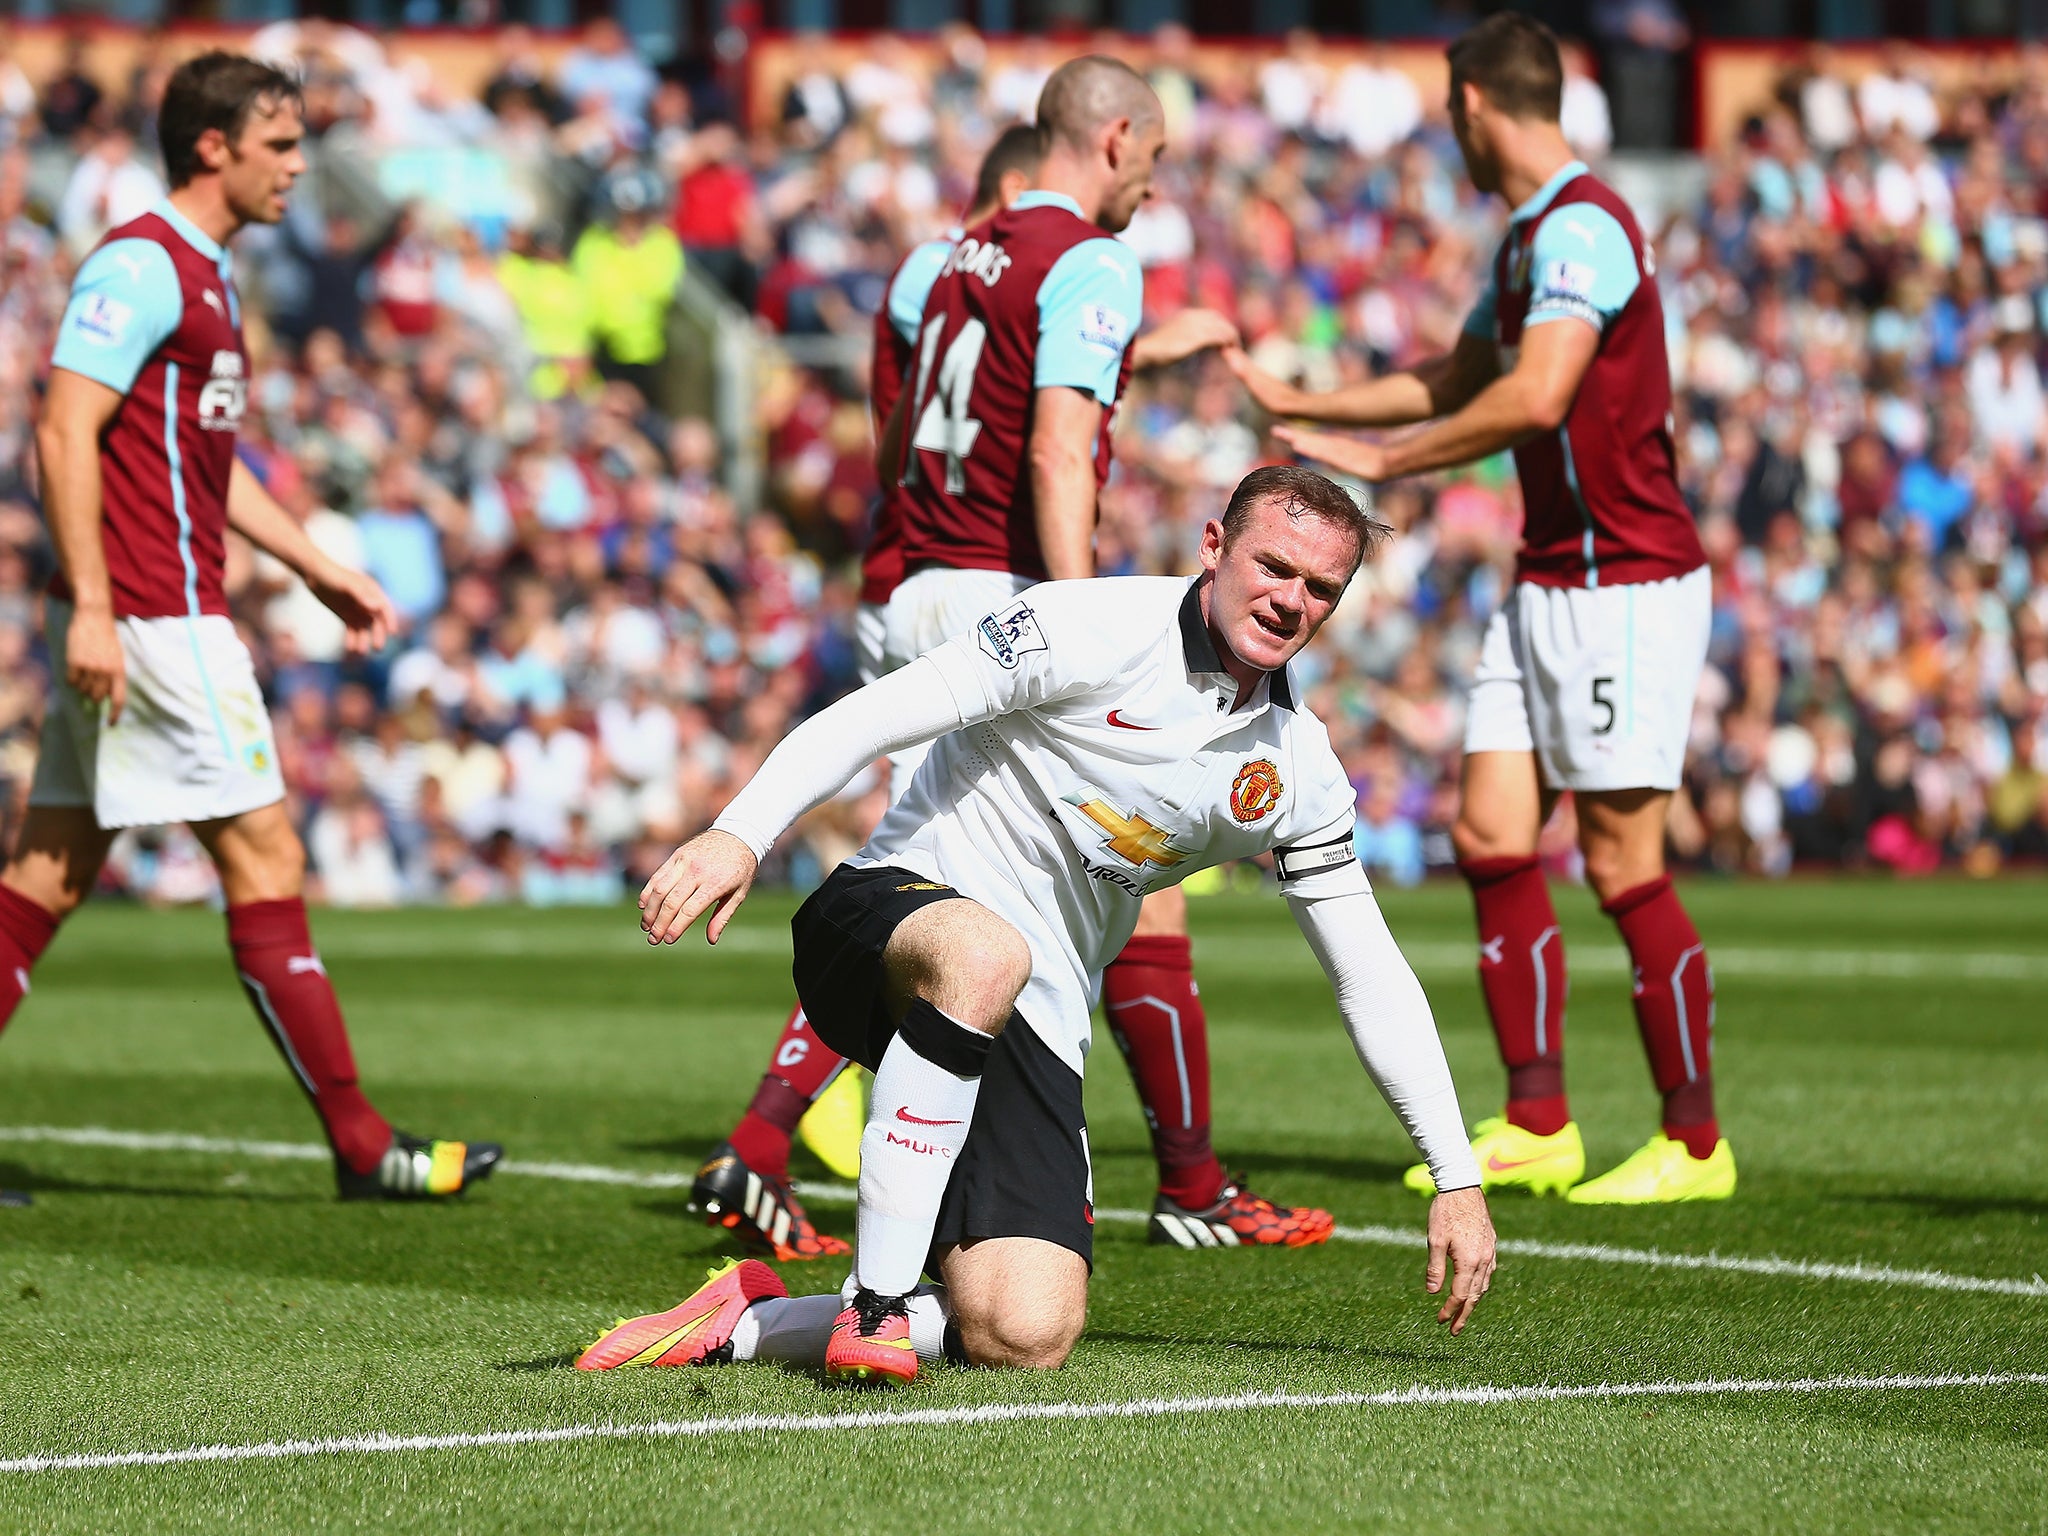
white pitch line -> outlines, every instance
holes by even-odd
[[[1500,1241],[1499,1252],[1511,1256],[1920,1288],[1940,1291],[2048,1298],[2048,1279],[2038,1274],[2026,1279],[1965,1275],[1930,1268],[1910,1269],[1874,1264],[1678,1252],[1606,1245],[1509,1238]],[[304,1161],[326,1161],[332,1153],[318,1144],[239,1140],[173,1133],[130,1132],[101,1127],[0,1126],[0,1142],[48,1143],[132,1151],[166,1151]],[[656,1190],[688,1188],[694,1177],[685,1173],[647,1172],[600,1165],[508,1160],[497,1170],[500,1175]],[[1417,1249],[1427,1244],[1418,1230],[1381,1225],[1341,1226],[1333,1230],[1335,1240],[1371,1245]],[[850,1186],[799,1181],[795,1187],[805,1198],[825,1203],[851,1204],[857,1192]],[[1094,1214],[1098,1223],[1141,1224],[1150,1219],[1147,1211],[1099,1207]]]
[[[256,1443],[203,1445],[163,1451],[36,1455],[0,1460],[0,1473],[35,1473],[351,1455],[473,1449],[596,1441],[699,1438],[745,1434],[968,1426],[1023,1422],[1140,1419],[1275,1409],[1416,1408],[1657,1397],[1923,1390],[2048,1386],[2048,1373],[1943,1374],[1630,1382],[1569,1386],[1411,1387],[1371,1393],[1256,1393],[1180,1398],[1155,1397],[1121,1401],[1004,1404],[832,1414],[759,1415],[625,1425],[611,1423],[419,1436],[381,1434]]]

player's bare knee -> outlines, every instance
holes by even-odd
[[[1070,1356],[1081,1335],[1084,1321],[1079,1309],[1028,1307],[1004,1306],[976,1316],[958,1318],[962,1345],[969,1362],[981,1367],[1028,1370],[1052,1370],[1060,1368]]]
[[[1661,858],[1618,840],[1588,838],[1581,841],[1586,883],[1603,903],[1659,877],[1663,871]]]
[[[918,995],[968,1027],[993,1036],[1001,1033],[1032,970],[1029,945],[1015,928],[985,908],[967,901],[950,901],[929,906],[901,925],[890,942],[886,958],[894,986],[905,996]]]
[[[1521,850],[1509,846],[1509,840],[1501,836],[1498,829],[1468,818],[1462,809],[1451,830],[1451,839],[1456,856],[1461,863],[1469,863],[1493,858],[1510,857]]]
[[[62,867],[44,860],[29,858],[11,863],[0,877],[0,881],[19,895],[41,907],[59,920],[67,917],[84,901],[85,888],[65,877]]]

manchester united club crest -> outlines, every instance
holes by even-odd
[[[1231,787],[1229,801],[1231,813],[1239,823],[1248,825],[1263,820],[1279,803],[1284,787],[1275,765],[1267,758],[1247,762],[1238,772]]]

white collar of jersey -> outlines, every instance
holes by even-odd
[[[1566,184],[1580,176],[1589,174],[1589,168],[1585,162],[1575,158],[1561,168],[1533,194],[1511,212],[1511,222],[1521,222],[1533,218],[1545,209]]]
[[[202,231],[167,198],[158,203],[152,210],[174,228],[197,252],[211,261],[218,262],[224,257],[223,247]]]
[[[1034,189],[1023,192],[1011,206],[1014,212],[1045,206],[1064,208],[1078,218],[1084,218],[1081,207],[1075,199],[1063,193],[1040,189]]]
[[[1201,609],[1200,597],[1201,579],[1196,577],[1190,584],[1178,612],[1184,659],[1190,673],[1199,673],[1228,675]],[[1267,673],[1269,702],[1275,707],[1292,711],[1295,706],[1289,673],[1284,668]]]

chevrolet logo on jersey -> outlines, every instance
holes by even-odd
[[[1127,816],[1105,800],[1068,797],[1068,803],[1072,804],[1106,833],[1105,846],[1119,858],[1138,869],[1152,863],[1167,870],[1185,861],[1190,851],[1173,848],[1170,843],[1171,834],[1136,813]]]

